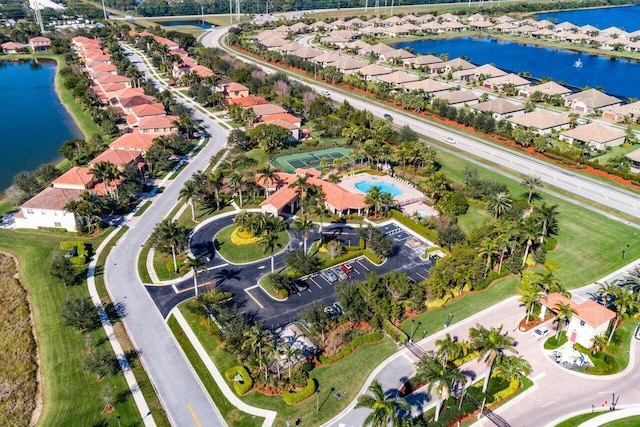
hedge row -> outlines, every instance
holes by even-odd
[[[294,405],[303,401],[316,392],[317,386],[316,381],[310,377],[307,381],[306,387],[299,391],[295,392],[288,391],[283,394],[283,398],[285,402],[289,405]]]
[[[438,243],[437,234],[435,231],[428,228],[422,224],[416,222],[411,219],[404,216],[400,211],[394,210],[390,210],[392,217],[401,224],[403,225],[434,243]]]
[[[520,387],[520,379],[512,379],[509,383],[508,387],[498,392],[493,395],[494,402],[498,402],[516,393]]]
[[[239,395],[243,395],[253,388],[253,380],[245,367],[240,365],[237,365],[225,371],[225,376],[227,380],[233,382],[235,392]],[[240,375],[243,379],[243,383],[235,380],[236,375]]]
[[[389,320],[385,320],[383,323],[383,330],[393,339],[398,342],[402,344],[406,344],[409,339],[408,335],[402,329],[395,325]]]
[[[88,244],[82,241],[61,241],[60,244],[60,248],[65,251],[72,251],[73,247],[77,247],[77,256],[71,257],[69,259],[72,264],[78,266],[86,264],[88,259],[90,255],[90,251],[91,245]]]
[[[321,355],[318,360],[324,364],[333,363],[344,358],[354,351],[361,345],[376,342],[383,338],[382,334],[379,330],[368,335],[361,336],[353,340],[350,344],[346,346],[338,353],[330,357],[325,357]]]
[[[323,262],[322,269],[331,267],[348,261],[352,259],[360,256],[365,254],[366,250],[355,250],[357,251],[348,252],[333,259],[329,259]]]

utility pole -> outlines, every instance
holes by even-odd
[[[379,14],[379,0],[375,0],[375,7],[374,12],[376,15]]]
[[[105,5],[104,0],[102,0],[102,4],[104,17],[105,20],[108,20],[108,18]]]
[[[390,12],[392,16],[393,14],[394,0],[391,0],[391,10]]]
[[[229,7],[230,23],[234,22],[233,21],[233,13],[232,4],[232,0],[229,0]]]
[[[238,23],[240,20],[240,0],[236,0],[236,19]]]
[[[367,12],[368,4],[368,0],[365,0],[365,13]]]

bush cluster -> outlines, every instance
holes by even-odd
[[[389,320],[384,320],[382,326],[384,331],[393,339],[398,342],[405,345],[409,338],[407,334],[400,328],[395,325]]]
[[[377,331],[367,335],[361,336],[353,340],[350,344],[346,346],[338,353],[333,356],[329,357],[320,356],[319,361],[324,364],[328,364],[336,362],[342,359],[347,356],[354,351],[361,345],[372,343],[376,342],[382,339],[382,332]]]
[[[90,250],[91,246],[82,241],[61,241],[60,244],[60,248],[65,251],[72,251],[73,247],[77,247],[77,255],[69,258],[71,264],[78,266],[86,264],[86,263],[90,256]]]
[[[303,401],[316,392],[317,386],[316,381],[310,377],[307,381],[306,387],[299,391],[295,392],[288,391],[283,394],[283,398],[285,402],[289,405],[294,405]]]
[[[240,365],[237,365],[225,371],[225,378],[229,381],[233,382],[235,392],[239,395],[243,395],[252,389],[253,385],[253,380],[245,367]],[[235,380],[236,375],[240,375],[244,381],[241,382]]]

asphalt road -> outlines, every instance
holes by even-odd
[[[509,169],[516,175],[538,175],[544,183],[551,187],[555,187],[580,197],[640,219],[640,196],[630,191],[571,171],[499,145],[470,137],[446,126],[433,123],[398,110],[392,110],[373,102],[368,98],[302,77],[294,78],[318,91],[328,90],[333,100],[340,103],[347,100],[354,108],[371,111],[376,117],[383,117],[385,113],[392,116],[394,124],[402,126],[407,125],[417,132],[442,142],[449,136],[456,142],[450,147],[470,154],[485,161],[487,165],[496,164]],[[207,31],[200,39],[202,45],[229,50],[221,41],[228,28],[224,27]],[[259,63],[250,57],[230,51],[245,62],[253,63],[266,70],[276,71],[279,68]]]
[[[141,360],[155,387],[172,424],[180,426],[218,425],[227,425],[189,364],[186,360],[167,326],[163,317],[158,311],[153,300],[142,284],[137,273],[137,258],[141,248],[155,227],[174,206],[184,182],[195,172],[206,167],[211,159],[226,143],[226,133],[210,118],[194,110],[194,116],[211,136],[210,141],[196,157],[190,160],[181,174],[167,184],[165,191],[155,196],[153,205],[134,221],[110,253],[105,264],[105,278],[108,290],[113,302],[123,304],[127,314],[123,322],[137,350],[141,352]],[[146,73],[146,78],[153,80],[139,57],[134,54],[129,57],[134,61],[140,70]],[[192,108],[185,100],[178,97],[178,101]],[[156,82],[157,87],[161,87],[160,83]]]

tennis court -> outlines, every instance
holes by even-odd
[[[279,157],[273,160],[273,165],[277,168],[282,169],[288,173],[294,173],[296,168],[319,168],[322,158],[327,158],[331,166],[332,162],[336,159],[344,157],[351,161],[351,150],[343,148],[333,148],[328,149]]]

